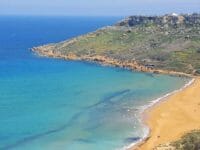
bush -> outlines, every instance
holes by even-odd
[[[200,75],[200,69],[199,69],[195,71],[195,74]]]
[[[178,150],[200,150],[200,130],[197,131],[197,130],[193,131],[192,132],[185,135],[178,141],[173,143],[172,145]]]

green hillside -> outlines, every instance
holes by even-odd
[[[131,62],[135,61],[141,65],[155,69],[169,70],[193,74],[197,74],[200,73],[200,14],[185,15],[181,15],[171,14],[172,15],[156,16],[132,16],[125,19],[115,25],[103,28],[91,33],[66,41],[54,44],[51,44],[35,48],[33,49],[45,55],[45,53],[51,52],[56,55],[74,55],[80,58],[84,56],[90,57],[97,56],[104,56],[113,59],[117,60],[120,62],[127,61]]]

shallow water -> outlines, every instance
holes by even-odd
[[[135,72],[111,67],[104,67],[94,64],[82,62],[66,61],[48,58],[40,57],[32,53],[28,48],[47,43],[56,42],[95,30],[99,27],[112,24],[122,18],[110,18],[102,17],[98,18],[90,17],[8,17],[0,17],[0,116],[0,149],[35,150],[78,150],[103,150],[109,150],[121,148],[134,142],[141,138],[145,134],[145,130],[139,119],[140,111],[144,105],[148,105],[150,101],[165,94],[181,87],[188,81],[188,79],[169,76]]]

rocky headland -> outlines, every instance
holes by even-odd
[[[93,32],[63,42],[50,44],[33,48],[32,50],[44,56],[75,60],[82,60],[95,62],[106,65],[111,65],[140,71],[156,73],[162,73],[184,75],[190,74],[197,75],[200,73],[200,14],[181,14],[179,15],[174,13],[162,16],[131,16],[119,22],[112,26],[105,27]]]

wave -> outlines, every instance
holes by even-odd
[[[156,104],[164,100],[167,100],[165,99],[172,95],[183,90],[189,86],[194,83],[195,79],[193,78],[188,82],[185,85],[179,89],[175,90],[164,95],[151,101],[150,104],[145,105],[141,107],[140,108],[140,114],[144,114],[145,110],[146,110],[152,107]],[[149,136],[150,132],[150,128],[144,124],[143,119],[144,121],[144,115],[141,115],[143,116],[139,119],[141,120],[143,127],[144,125],[143,129],[144,133],[140,139],[134,142],[127,146],[122,147],[122,148],[116,150],[127,150],[137,145],[146,140]]]

